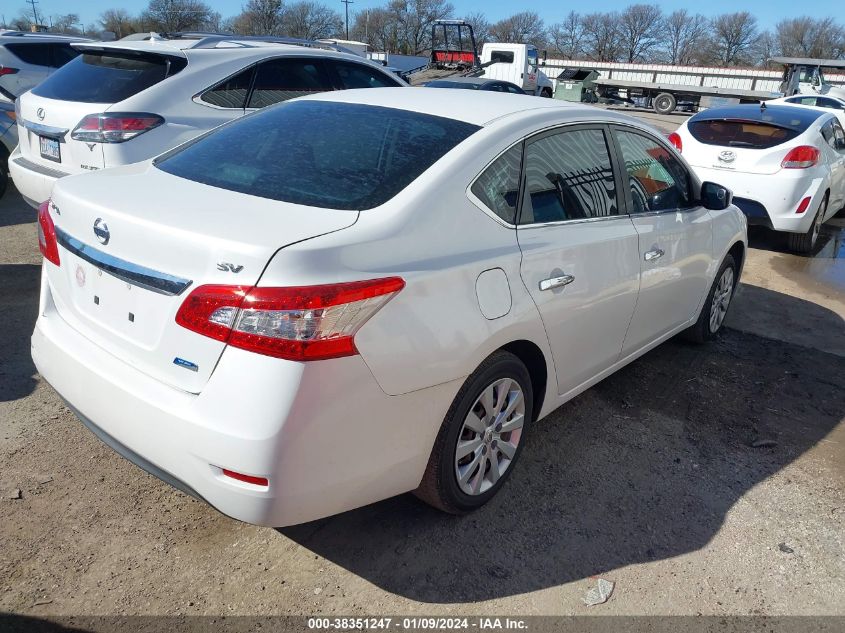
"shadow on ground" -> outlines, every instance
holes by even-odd
[[[535,426],[515,472],[498,497],[473,515],[458,518],[441,514],[408,495],[312,523],[280,530],[285,536],[385,590],[415,600],[433,603],[454,603],[492,599],[552,587],[633,564],[678,556],[706,546],[723,524],[727,511],[751,488],[795,460],[827,435],[845,416],[845,358],[810,349],[790,341],[778,341],[729,329],[718,341],[701,347],[671,340],[572,401]],[[763,291],[772,310],[830,312],[814,304],[772,291]],[[833,312],[816,318],[815,324],[842,324]]]
[[[30,353],[30,339],[37,315],[41,265],[25,264],[0,264],[0,335],[0,402],[15,400],[30,394],[36,386],[34,376],[36,372]]]
[[[13,187],[10,188],[0,201],[0,228],[14,225],[31,223],[35,221],[37,217],[37,211],[24,202],[20,195],[15,191]]]

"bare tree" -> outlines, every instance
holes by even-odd
[[[65,15],[51,16],[50,20],[51,24],[51,30],[58,33],[62,33],[74,35],[80,34],[82,30],[76,26],[81,25],[78,14],[63,14]]]
[[[233,26],[236,32],[252,35],[277,35],[281,32],[282,18],[282,0],[249,0],[245,6],[243,12],[234,21]]]
[[[357,40],[366,42],[375,50],[379,51],[394,52],[399,52],[399,40],[397,26],[393,13],[385,8],[377,8],[358,12],[350,29],[350,36]]]
[[[714,40],[713,45],[713,56],[715,61],[726,66],[736,65],[751,62],[750,50],[756,42],[758,32],[756,19],[750,12],[744,11],[735,13],[719,15],[712,22]]]
[[[619,13],[612,12],[610,13],[594,13],[585,15],[582,20],[582,26],[584,51],[588,58],[597,61],[612,62],[617,61],[620,56],[621,50],[617,25],[619,20]]]
[[[552,25],[549,30],[550,45],[555,51],[565,59],[577,59],[584,53],[582,44],[583,30],[582,18],[578,13],[571,11],[562,22]]]
[[[388,9],[396,23],[400,51],[411,54],[420,54],[431,47],[431,27],[435,20],[449,18],[454,14],[454,6],[446,0],[391,0],[388,5]]]
[[[287,36],[314,40],[338,35],[343,30],[343,20],[340,13],[314,0],[300,0],[284,8],[282,15],[282,32]]]
[[[649,53],[659,42],[662,17],[662,12],[657,5],[635,4],[627,7],[620,15],[618,30],[621,44],[624,48],[624,56],[629,63],[637,61],[645,61]]]
[[[142,14],[142,18],[145,28],[163,32],[174,32],[199,29],[208,22],[212,12],[209,6],[201,0],[150,0],[148,7]]]
[[[780,53],[786,56],[821,58],[837,58],[845,54],[845,29],[830,17],[820,18],[802,17],[783,20],[776,25],[776,35],[777,47]]]
[[[491,36],[494,41],[516,43],[533,44],[538,47],[546,46],[546,34],[543,21],[537,13],[527,11],[515,14],[496,23],[491,28]]]
[[[135,22],[130,13],[126,9],[121,8],[117,9],[108,9],[101,14],[99,20],[100,25],[103,30],[113,32],[118,39],[136,32]]]
[[[676,65],[690,65],[701,62],[703,57],[701,51],[704,46],[710,30],[709,20],[700,14],[690,15],[686,9],[675,11],[665,19],[663,29],[665,34],[664,43],[668,56],[669,63]]]
[[[491,41],[491,37],[490,33],[491,25],[484,13],[480,12],[472,13],[462,19],[473,27],[473,33],[475,37],[477,46],[482,47],[484,43]]]

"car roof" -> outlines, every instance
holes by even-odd
[[[825,116],[825,112],[816,109],[795,107],[790,105],[762,105],[748,104],[742,105],[710,108],[694,115],[689,121],[738,120],[763,122],[798,131],[804,131],[818,119]]]
[[[153,33],[143,39],[131,36],[123,39],[105,42],[80,42],[75,47],[84,50],[119,50],[169,54],[189,57],[213,51],[219,52],[224,51],[230,54],[247,56],[269,50],[277,51],[283,54],[296,54],[310,56],[327,56],[340,55],[354,59],[368,61],[359,55],[329,43],[291,38],[281,38],[241,37],[221,35],[212,35],[201,37],[163,37]]]
[[[570,115],[573,120],[581,118],[593,120],[630,122],[635,120],[630,117],[613,113],[590,106],[527,95],[468,90],[445,91],[437,88],[416,87],[410,88],[394,88],[361,89],[327,92],[299,98],[306,100],[316,100],[342,102],[393,108],[454,119],[479,126],[486,126],[501,118],[520,116],[527,118],[539,111],[557,109]]]

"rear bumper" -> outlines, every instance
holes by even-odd
[[[282,361],[231,348],[226,350],[204,391],[199,395],[182,392],[151,378],[92,343],[68,325],[54,309],[48,285],[42,279],[41,310],[32,338],[32,357],[40,373],[98,437],[122,455],[159,478],[202,499],[226,515],[254,524],[280,526],[305,522],[375,502],[418,487],[442,419],[460,385],[455,382],[400,396],[385,395],[360,356],[308,363]],[[267,487],[244,483],[223,476],[221,468],[270,479]]]
[[[50,197],[54,184],[57,179],[70,175],[57,169],[42,166],[27,159],[22,156],[19,147],[12,154],[9,160],[9,171],[16,187],[20,193],[31,206],[36,207]]]
[[[741,209],[746,216],[750,225],[761,225],[777,231],[804,233],[809,229],[826,190],[824,177],[807,173],[809,170],[782,170],[775,174],[765,174],[761,175],[735,172],[731,170],[693,167],[698,177],[703,181],[715,182],[729,188],[734,193],[734,204]],[[806,211],[800,214],[796,213],[796,209],[804,197],[810,197],[811,201]]]

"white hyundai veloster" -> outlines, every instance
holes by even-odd
[[[39,316],[31,343],[37,368],[95,435],[134,463],[236,519],[278,527],[323,517],[409,491],[447,512],[464,513],[490,500],[513,470],[531,427],[566,401],[680,331],[703,342],[720,331],[740,274],[746,250],[746,221],[722,186],[700,182],[659,132],[623,115],[528,97],[468,91],[389,88],[331,93],[288,102],[243,118],[148,162],[62,179],[39,212],[39,240],[44,259]]]

